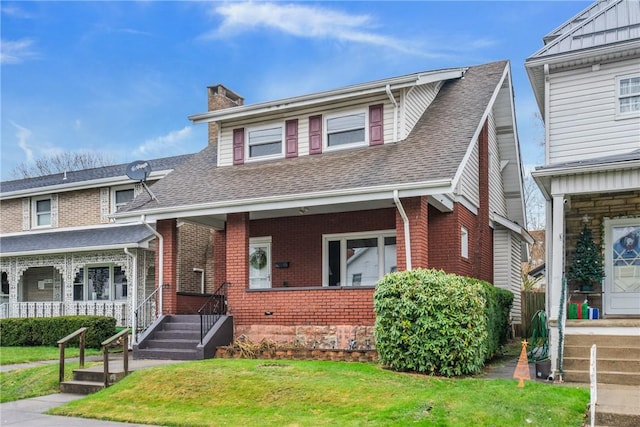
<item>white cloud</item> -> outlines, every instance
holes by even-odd
[[[260,27],[274,29],[297,37],[323,39],[332,39],[340,41],[354,42],[386,47],[402,52],[416,54],[422,54],[409,47],[413,43],[373,32],[370,28],[375,27],[372,17],[368,15],[351,15],[330,9],[296,4],[283,4],[243,2],[225,4],[214,7],[213,13],[223,16],[223,22],[218,28],[202,36],[202,38],[224,38],[245,31],[255,29]]]
[[[11,120],[11,124],[17,129],[16,135],[17,141],[18,146],[22,149],[25,155],[27,162],[32,162],[34,157],[33,154],[33,150],[29,146],[29,139],[32,134],[31,130],[19,125]]]
[[[27,59],[35,57],[36,53],[32,48],[34,41],[30,39],[23,38],[15,41],[9,40],[0,40],[0,64],[15,64],[20,63]]]
[[[179,144],[188,140],[192,132],[192,127],[186,126],[180,130],[168,132],[168,134],[147,140],[133,152],[136,155],[153,155],[156,153],[166,153],[172,149],[178,147]]]
[[[1,13],[8,16],[18,18],[23,18],[27,19],[33,17],[29,13],[18,7],[14,5],[6,6],[8,5],[2,5],[0,8]]]

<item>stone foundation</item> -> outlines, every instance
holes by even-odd
[[[247,352],[235,347],[218,347],[215,354],[215,358],[222,358],[227,359],[238,358],[236,359],[245,358],[279,360],[311,360],[334,361],[361,362],[367,362],[374,363],[378,361],[378,355],[376,350],[345,350],[323,349],[295,348],[268,348],[264,349],[260,348]]]
[[[286,345],[311,349],[328,350],[342,349],[359,350],[375,350],[374,326],[332,325],[303,325],[299,326],[279,325],[257,325],[236,325],[234,334],[236,338],[243,336],[251,342],[258,343],[265,341],[271,342],[277,345]]]

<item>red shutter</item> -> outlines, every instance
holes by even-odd
[[[292,158],[298,156],[298,119],[294,119],[285,121],[285,132],[286,150],[285,154],[286,158]]]
[[[369,146],[380,145],[384,143],[383,134],[383,104],[376,105],[369,106]]]
[[[235,165],[244,163],[244,128],[233,129],[233,164]]]
[[[309,117],[309,154],[318,154],[322,153],[322,115],[318,115]]]

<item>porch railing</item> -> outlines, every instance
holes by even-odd
[[[18,318],[41,317],[46,318],[63,316],[86,315],[92,315],[114,317],[116,320],[116,326],[128,327],[129,321],[129,304],[125,301],[75,301],[71,302],[28,302],[4,303],[0,309],[0,318]]]
[[[157,299],[159,288],[156,288],[143,302],[139,304],[134,313],[135,321],[134,329],[135,341],[137,342],[139,334],[145,331],[157,318],[156,305],[157,307]]]
[[[121,346],[123,355],[123,367],[124,375],[127,376],[129,372],[128,365],[128,337],[129,331],[128,329],[124,329],[101,343],[103,354],[103,362],[104,384],[105,388],[109,387],[110,383],[109,354],[109,349],[112,347],[116,347]]]
[[[227,306],[227,287],[230,282],[223,282],[203,305],[198,311],[200,318],[200,342],[202,345],[204,337],[218,320],[219,320],[222,315],[226,314]]]

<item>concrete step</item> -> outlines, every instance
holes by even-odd
[[[175,322],[167,322],[163,324],[162,329],[166,331],[184,330],[189,331],[197,331],[199,334],[200,328],[200,323]]]
[[[598,399],[596,405],[596,425],[601,426],[632,427],[640,426],[640,386],[617,386],[599,385],[597,392]]]
[[[101,370],[92,369],[75,369],[73,372],[73,379],[77,381],[81,381],[96,382],[102,383],[104,380],[104,372]],[[124,371],[112,371],[108,373],[109,377],[109,382],[114,383],[125,377]],[[100,367],[102,370],[103,368],[101,365]]]
[[[104,382],[71,380],[60,383],[60,393],[83,394],[89,394],[94,393],[103,389],[104,387]]]
[[[606,372],[610,371],[634,373],[640,372],[640,359],[631,360],[629,359],[606,359],[598,357],[597,359],[596,366],[597,370]],[[590,367],[590,358],[584,358],[564,357],[563,362],[563,368],[567,370],[577,370],[588,371]]]
[[[640,357],[640,349],[629,348],[618,346],[601,346],[597,345],[597,359],[619,359],[638,360]],[[564,357],[589,358],[591,350],[591,345],[586,346],[582,345],[569,344],[565,343],[563,353]]]
[[[634,348],[640,350],[640,335],[606,335],[584,334],[569,334],[564,337],[564,346],[572,346],[591,347],[594,343],[599,347],[620,347],[629,349]]]
[[[151,349],[146,348],[142,349],[138,349],[134,354],[134,359],[150,359],[173,360],[198,360],[198,353],[196,350],[176,349],[163,349],[159,348]]]
[[[640,386],[640,373],[638,372],[633,373],[610,371],[609,372],[598,370],[597,373],[597,382],[600,384],[623,385],[636,386]],[[564,382],[589,383],[590,381],[589,371],[564,369],[563,365],[563,378]]]
[[[152,339],[167,340],[200,340],[200,330],[196,331],[154,331]]]
[[[195,349],[199,343],[199,340],[167,339],[152,339],[148,341],[146,348],[149,349]]]

